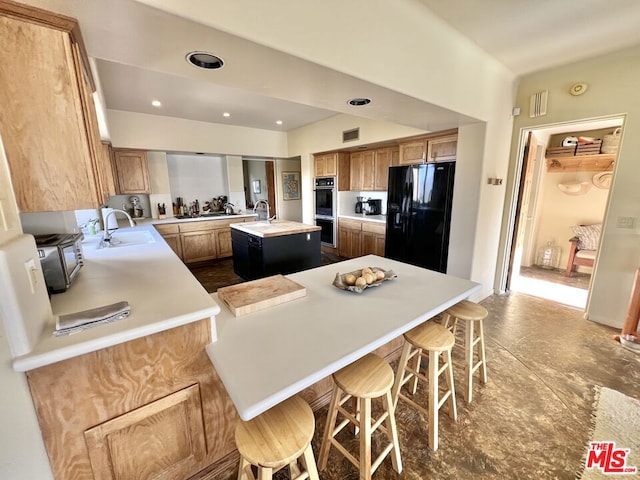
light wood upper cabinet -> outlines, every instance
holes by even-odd
[[[363,159],[364,155],[363,152],[354,152],[350,154],[350,175],[349,190],[355,191],[356,190],[362,190],[362,181]]]
[[[135,150],[124,150],[114,149],[114,163],[117,180],[117,188],[119,194],[146,194],[150,193],[150,186],[147,159],[145,151]]]
[[[376,152],[372,150],[368,150],[363,152],[361,171],[361,189],[367,191],[374,190],[376,169],[375,163],[376,161]]]
[[[398,148],[390,147],[376,150],[375,162],[374,183],[373,190],[380,191],[386,191],[388,187],[388,170],[390,166],[397,165],[399,150]]]
[[[3,2],[0,6],[0,37],[3,43],[3,53],[0,67],[0,127],[18,207],[21,212],[57,211],[95,208],[102,202],[95,165],[96,156],[91,141],[95,141],[95,131],[91,131],[93,119],[86,118],[93,113],[85,108],[91,99],[87,95],[83,78],[83,69],[77,44],[71,39],[80,37],[77,24],[70,19],[31,7]]]
[[[449,135],[447,136],[433,138],[428,140],[427,155],[427,162],[452,161],[456,161],[457,145],[457,135]]]
[[[399,144],[399,165],[407,165],[423,163],[425,162],[427,149],[427,139],[423,139]]]
[[[331,153],[322,155],[314,156],[314,169],[316,177],[337,176],[338,172],[338,153]]]

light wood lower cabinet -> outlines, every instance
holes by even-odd
[[[206,455],[205,435],[199,385],[195,384],[89,429],[84,434],[95,480],[178,478],[183,478],[199,470]]]
[[[180,259],[187,263],[191,263],[232,256],[232,250],[230,224],[235,223],[241,223],[245,221],[253,221],[253,218],[230,219],[209,220],[197,222],[187,222],[163,224],[158,224],[154,226]]]
[[[385,225],[377,222],[362,221],[347,219],[339,219],[338,228],[338,252],[340,256],[348,258],[353,258],[365,255],[372,254],[380,256],[384,256],[385,242]]]
[[[235,453],[234,431],[237,420],[237,413],[205,351],[206,346],[211,342],[209,318],[203,320],[62,361],[27,372],[27,378],[53,473],[57,480],[168,479],[187,479],[214,463]]]

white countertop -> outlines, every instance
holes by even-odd
[[[316,231],[320,231],[321,227],[315,225],[311,225],[298,222],[283,220],[272,220],[271,222],[261,221],[232,224],[231,228],[253,235],[264,238],[273,237],[296,234]]]
[[[51,296],[51,305],[54,315],[72,313],[111,304],[123,300],[128,301],[131,307],[131,314],[125,319],[91,328],[69,336],[53,337],[52,333],[55,328],[55,317],[46,327],[34,349],[30,353],[14,359],[13,366],[16,371],[26,371],[196,321],[217,315],[221,309],[151,225],[121,228],[112,235],[116,240],[120,232],[132,232],[149,231],[155,242],[96,250],[100,236],[86,238],[83,247],[85,264],[79,273],[79,277],[66,292]],[[212,338],[215,342],[215,323],[212,318]]]
[[[286,277],[307,288],[305,297],[239,318],[234,317],[225,306],[216,318],[218,341],[207,346],[207,352],[242,419],[248,420],[358,359],[469,296],[481,287],[477,283],[372,255],[362,257],[293,274]],[[394,270],[398,278],[387,281],[360,294],[341,290],[332,285],[336,273],[347,273],[368,266]]]
[[[339,214],[337,218],[342,218],[373,222],[386,224],[386,219],[387,219],[386,215],[370,215],[353,213],[351,214]]]

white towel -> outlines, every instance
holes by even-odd
[[[56,329],[53,334],[55,336],[65,335],[78,332],[88,328],[119,320],[127,317],[130,313],[131,309],[127,301],[122,301],[116,303],[87,310],[59,316],[56,322]]]

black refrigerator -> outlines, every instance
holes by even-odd
[[[455,168],[455,162],[444,162],[407,166],[389,167],[389,174],[386,236],[385,245],[385,257],[445,273],[447,266],[449,235]]]

